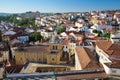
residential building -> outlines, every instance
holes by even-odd
[[[111,75],[115,75],[119,76],[120,74],[119,75],[120,68],[119,67],[120,57],[120,53],[119,55],[120,51],[120,43],[119,42],[113,43],[111,42],[113,41],[107,40],[100,40],[96,42],[96,51],[99,57],[100,64],[101,62],[107,74]]]

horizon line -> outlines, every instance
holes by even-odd
[[[27,11],[27,10],[23,12],[4,12],[0,11],[0,13],[4,13],[13,14],[20,14],[28,12],[34,12],[47,13],[68,13],[81,12],[86,12],[99,11],[111,11],[120,10],[120,9],[103,9],[99,10],[92,10],[80,11],[66,11],[56,12],[58,11],[54,12],[40,12],[39,10],[33,11],[31,10]]]

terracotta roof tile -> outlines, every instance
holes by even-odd
[[[114,43],[116,44],[112,44],[109,48],[109,50],[120,50],[120,43]]]
[[[103,29],[103,32],[110,32],[114,33],[116,31],[112,29],[112,30],[107,29],[109,30]]]
[[[83,48],[76,48],[76,50],[80,63],[82,68],[85,69],[100,69],[100,67],[95,57],[92,52],[91,52],[89,48],[81,47]]]
[[[101,49],[105,51],[109,49],[108,48],[112,45],[112,42],[110,41],[104,40],[100,40],[96,42],[96,45]]]
[[[111,63],[106,63],[107,66],[111,68],[118,68],[119,70],[120,66],[120,60],[116,60],[118,61],[114,61]]]
[[[68,39],[64,39],[63,41],[62,39],[62,44],[65,45],[69,45],[70,41]]]
[[[96,44],[98,47],[104,51],[109,55],[116,56],[120,56],[120,43],[114,43],[113,45],[111,41],[103,40],[99,40],[101,41],[97,41]]]
[[[109,50],[110,51],[112,52],[110,54],[114,56],[120,56],[120,50],[113,50],[115,51],[111,50],[113,51]]]

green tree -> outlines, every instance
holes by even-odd
[[[20,26],[30,26],[30,25],[34,26],[35,24],[35,20],[31,18],[23,18],[22,20],[18,21],[17,25],[18,24]]]
[[[31,26],[29,25],[35,26],[35,19],[33,18],[23,18],[20,20],[18,20],[16,19],[17,15],[14,15],[10,16],[0,16],[0,21],[5,21],[13,23],[19,26]]]
[[[17,15],[12,15],[10,16],[0,16],[0,21],[5,21],[9,22],[14,23],[17,21],[16,16]]]
[[[106,33],[102,36],[109,39],[111,34],[109,32],[107,33]]]
[[[32,33],[29,37],[30,41],[37,41],[41,39],[43,39],[43,35],[42,37],[41,34],[39,32],[36,32]]]
[[[97,33],[99,38],[100,37],[102,36],[102,32],[98,30],[93,30],[93,33]]]
[[[59,34],[66,31],[65,30],[64,28],[60,28],[58,29],[57,30],[57,34]]]
[[[93,33],[97,33],[98,31],[97,30],[93,30]]]
[[[101,37],[102,36],[102,32],[101,31],[97,31],[98,35],[98,37]]]

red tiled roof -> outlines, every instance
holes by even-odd
[[[103,32],[110,32],[114,33],[116,31],[112,29],[112,30],[107,29],[109,30],[103,29]]]
[[[73,33],[77,35],[77,34],[82,35],[78,32],[74,31],[67,31],[65,32],[68,36],[70,33]]]
[[[91,52],[89,48],[81,47],[83,48],[76,48],[77,56],[78,54],[79,61],[81,65],[82,69],[100,69],[100,66],[97,61],[95,57],[92,52]]]
[[[68,39],[64,39],[63,41],[62,39],[62,44],[65,45],[69,45],[70,41]]]
[[[116,43],[112,44],[109,48],[109,50],[120,50],[120,43]]]
[[[84,41],[80,40],[77,40],[75,41],[77,45],[79,45]]]
[[[120,43],[114,43],[113,45],[111,41],[103,40],[99,40],[101,41],[97,41],[96,44],[98,47],[104,51],[109,55],[116,56],[120,56]]]
[[[101,49],[105,51],[109,49],[108,48],[112,45],[112,42],[110,41],[104,40],[100,40],[96,42],[96,45]]]
[[[75,33],[74,32],[75,36],[79,37],[83,37],[83,35],[79,33]]]
[[[117,61],[112,61],[112,63],[106,63],[107,66],[111,68],[116,68],[120,69],[120,60],[115,60]]]
[[[120,50],[108,50],[107,52],[109,55],[116,56],[120,56]]]
[[[88,55],[87,56],[86,52],[84,48],[76,48],[76,50],[80,63],[82,68],[84,68],[90,63],[90,59]]]

